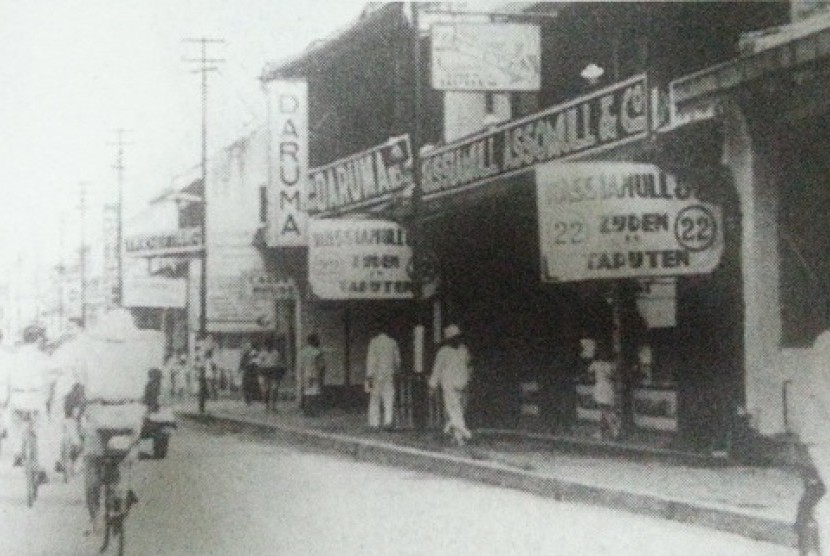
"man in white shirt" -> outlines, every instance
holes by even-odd
[[[382,427],[387,428],[392,428],[395,397],[395,377],[401,370],[401,356],[397,342],[383,331],[381,326],[377,326],[376,333],[371,339],[368,346],[365,391],[370,395],[369,402],[368,419],[370,428],[378,429],[381,425],[381,408],[382,410]]]
[[[435,359],[432,373],[428,383],[431,391],[436,390],[440,385],[447,421],[444,432],[452,434],[457,444],[461,446],[473,436],[465,424],[464,414],[466,403],[467,388],[470,377],[471,358],[468,349],[462,342],[460,328],[454,324],[450,324],[444,329],[445,343],[439,350]]]

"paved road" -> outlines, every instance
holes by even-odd
[[[232,434],[216,435],[188,425],[173,438],[169,457],[163,461],[140,461],[135,467],[132,481],[141,501],[129,518],[128,553],[147,555],[423,555],[583,554],[691,555],[793,555],[794,551],[704,529],[587,506],[560,503],[523,493],[362,463],[253,441]],[[22,471],[11,468],[7,452],[0,456],[0,555],[81,555],[97,553],[95,541],[82,537],[85,521],[81,480],[45,486],[34,510],[25,508]]]

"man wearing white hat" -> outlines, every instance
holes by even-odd
[[[461,340],[461,330],[457,325],[451,324],[444,328],[445,342],[436,355],[431,376],[429,380],[429,388],[434,391],[440,385],[447,421],[444,432],[452,434],[457,444],[462,445],[472,436],[465,423],[464,414],[466,398],[466,392],[470,376],[470,355],[468,350]]]

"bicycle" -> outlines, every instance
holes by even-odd
[[[128,488],[125,493],[121,487],[121,472],[120,465],[126,458],[132,446],[134,430],[127,428],[120,429],[99,429],[98,432],[101,437],[105,452],[99,457],[98,478],[103,490],[104,503],[103,507],[104,513],[103,517],[104,535],[100,553],[105,552],[109,547],[111,540],[115,540],[116,552],[119,556],[124,555],[126,522],[132,505],[138,501],[133,491]]]
[[[75,470],[75,463],[77,449],[77,445],[73,440],[74,436],[70,428],[79,426],[75,419],[66,419],[63,424],[60,455],[61,472],[63,476],[64,483],[66,483],[73,477]]]

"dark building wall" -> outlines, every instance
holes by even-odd
[[[409,9],[402,3],[391,3],[376,11],[369,13],[342,37],[312,48],[307,54],[280,69],[274,76],[307,77],[309,85],[309,110],[311,137],[311,166],[320,166],[382,143],[390,137],[412,132],[416,111],[414,95],[415,81],[413,32],[404,12]],[[428,80],[429,43],[423,37],[420,42],[421,60],[422,100],[418,112],[422,130],[422,142],[436,142],[441,135],[441,95],[429,89]]]
[[[579,74],[586,65],[592,62],[606,69],[601,83],[612,83],[646,70],[655,83],[664,85],[672,79],[722,62],[737,56],[740,34],[787,22],[789,9],[787,3],[723,2],[591,2],[562,5],[545,3],[538,6],[539,10],[558,10],[559,16],[542,26],[542,66],[543,88],[539,95],[540,106],[555,105],[585,92],[585,83]]]

